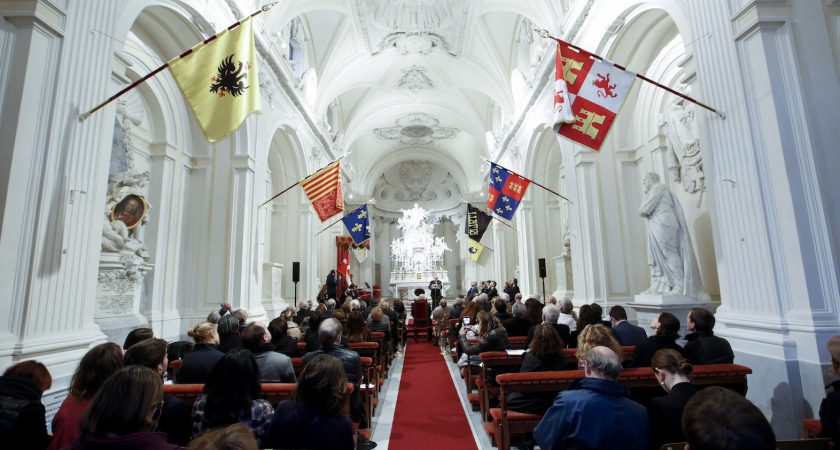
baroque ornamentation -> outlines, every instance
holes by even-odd
[[[432,88],[433,84],[430,78],[426,74],[425,68],[415,65],[413,65],[403,71],[401,78],[398,84],[400,88],[409,90],[414,94],[422,90]]]
[[[387,128],[377,128],[372,131],[377,138],[384,140],[396,140],[405,145],[427,145],[441,139],[450,139],[458,136],[460,132],[458,128],[442,127],[438,126],[439,121],[433,117],[426,114],[417,112],[405,115],[396,120],[396,126]]]
[[[672,181],[681,183],[685,192],[694,193],[705,189],[705,178],[702,157],[700,153],[700,144],[699,135],[695,118],[695,105],[687,102],[673,102],[664,114],[667,126],[668,148],[667,156],[669,165],[667,170],[670,172]]]
[[[431,179],[432,169],[431,163],[427,161],[405,161],[400,164],[399,172],[406,195],[397,192],[396,199],[400,201],[405,201],[426,200],[423,195],[427,188]]]

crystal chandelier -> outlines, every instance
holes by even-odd
[[[403,236],[391,242],[392,268],[393,272],[400,273],[412,273],[435,272],[443,270],[443,259],[445,251],[451,251],[442,237],[433,237],[433,231],[434,223],[429,220],[429,215],[427,211],[415,204],[413,208],[408,210],[401,210],[404,216],[398,220],[398,228]]]

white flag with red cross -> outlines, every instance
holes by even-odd
[[[635,73],[623,69],[606,60],[597,59],[591,54],[583,50],[571,48],[568,43],[558,40],[557,57],[562,61],[557,64],[557,76],[559,80],[561,70],[563,83],[555,82],[555,121],[554,130],[561,135],[595,151],[599,151],[611,127],[620,108],[636,77]],[[557,100],[558,96],[557,86],[567,88],[574,122],[567,124],[558,119]]]

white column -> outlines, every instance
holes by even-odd
[[[316,299],[320,288],[319,279],[319,275],[317,271],[317,257],[316,248],[317,246],[315,234],[318,230],[316,228],[316,218],[315,213],[311,209],[307,201],[303,201],[299,208],[301,225],[299,234],[302,238],[298,240],[300,246],[301,262],[301,280],[298,284],[298,300],[305,298],[314,302]],[[325,282],[325,279],[320,279],[321,284]]]
[[[479,274],[483,280],[492,279],[504,279],[505,274],[512,272],[509,268],[507,262],[507,247],[504,233],[506,227],[494,219],[492,223],[493,252],[492,257],[493,267],[487,268],[479,268]],[[504,287],[502,282],[502,288]]]
[[[534,212],[532,203],[529,201],[520,204],[516,216],[516,221],[517,259],[519,270],[519,286],[524,298],[528,298],[530,296],[543,295],[542,285],[537,266],[535,245],[547,245],[537,243],[534,222]],[[502,279],[509,280],[513,275],[505,273]],[[500,280],[500,291],[504,286],[503,282]]]
[[[570,198],[575,198],[575,203],[570,206],[570,218],[573,277],[575,281],[575,304],[580,304],[596,302],[603,304],[606,299],[606,284],[603,240],[602,235],[602,221],[600,207],[600,194],[598,184],[596,162],[599,155],[589,152],[580,152],[575,155],[567,186],[570,192]]]

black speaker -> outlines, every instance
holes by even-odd
[[[544,258],[540,258],[538,259],[539,269],[539,274],[540,278],[544,278],[547,276],[546,271],[546,259]]]
[[[300,281],[300,262],[293,262],[292,275],[292,280],[295,284],[296,283]]]

